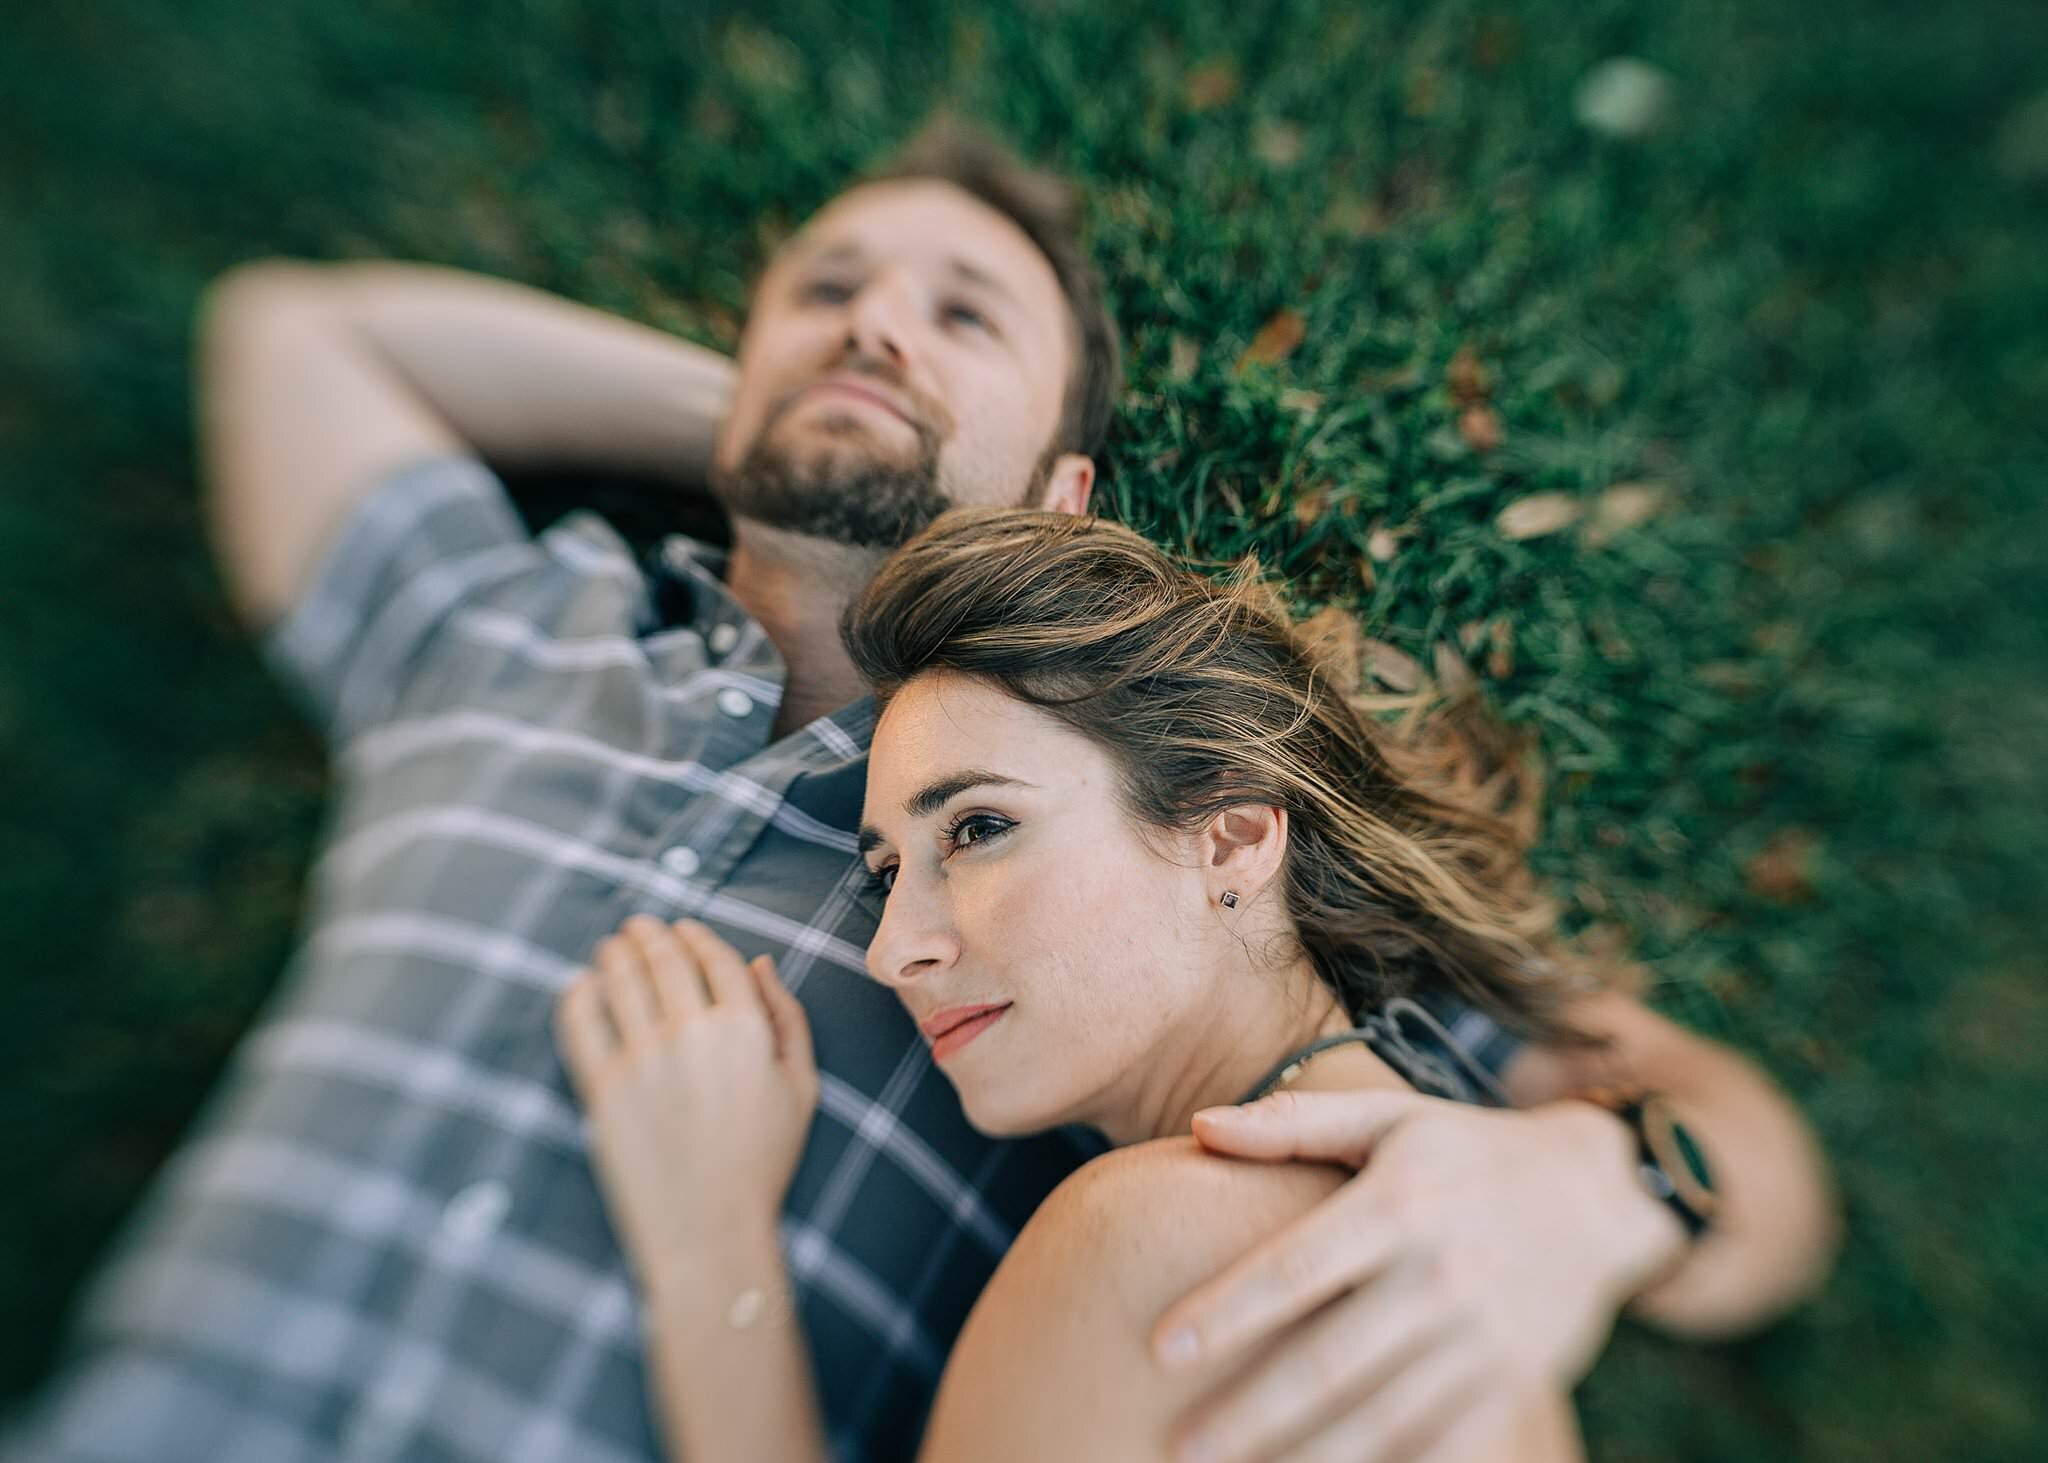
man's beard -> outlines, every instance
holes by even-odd
[[[920,425],[916,453],[903,460],[884,460],[862,450],[866,445],[853,432],[837,439],[835,447],[804,455],[778,439],[770,423],[737,466],[716,482],[717,496],[730,513],[773,527],[858,548],[888,550],[898,547],[954,505],[938,485],[939,444],[935,435]]]

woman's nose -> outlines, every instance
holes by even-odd
[[[899,875],[867,953],[867,966],[872,979],[896,987],[908,985],[956,962],[959,954],[958,940],[938,901],[912,887]]]

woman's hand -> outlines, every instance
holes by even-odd
[[[565,1064],[591,1119],[596,1165],[615,1223],[644,1283],[751,1235],[772,1231],[816,1107],[819,1086],[807,1018],[765,955],[749,964],[705,926],[687,920],[671,927],[640,914],[598,945],[593,964],[566,987],[557,1009],[557,1036]]]

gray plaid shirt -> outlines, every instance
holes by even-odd
[[[874,710],[864,700],[771,743],[784,666],[762,630],[724,591],[716,552],[676,537],[644,569],[603,521],[581,514],[530,538],[491,473],[467,458],[418,463],[371,492],[329,549],[305,596],[267,642],[274,662],[304,692],[335,748],[338,789],[301,952],[198,1130],[173,1161],[89,1300],[70,1356],[33,1412],[0,1442],[0,1457],[90,1463],[284,1463],[307,1458],[633,1463],[661,1456],[644,1397],[637,1302],[587,1162],[581,1121],[551,1043],[554,996],[601,938],[634,912],[701,919],[748,956],[769,952],[811,1015],[823,1080],[820,1113],[786,1205],[781,1233],[836,1455],[854,1461],[910,1454],[952,1338],[1015,1233],[1048,1191],[1101,1144],[1075,1131],[1005,1143],[975,1134],[893,994],[866,978],[862,954],[876,924],[854,845]],[[1513,1047],[1469,1010],[1452,1027],[1496,1071]]]

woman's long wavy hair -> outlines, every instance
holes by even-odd
[[[1564,948],[1524,856],[1534,823],[1534,781],[1504,741],[1471,715],[1424,714],[1390,726],[1355,695],[1357,676],[1316,632],[1297,625],[1252,562],[1217,580],[1182,566],[1131,530],[1097,519],[1017,509],[953,509],[898,551],[842,619],[842,639],[882,705],[914,677],[941,670],[976,677],[1043,711],[1104,749],[1118,769],[1129,813],[1157,829],[1192,833],[1232,804],[1271,804],[1289,815],[1283,898],[1303,950],[1354,1018],[1396,995],[1445,984],[1523,1035],[1544,1040],[1580,1041],[1562,1014],[1568,1000],[1609,982],[1610,974]]]

